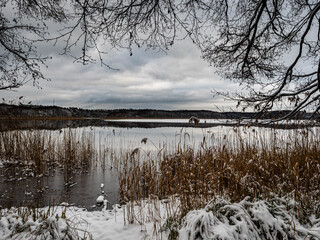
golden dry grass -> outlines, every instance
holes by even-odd
[[[82,132],[75,129],[65,129],[64,131],[34,130],[27,130],[23,131],[19,130],[11,131],[4,131],[0,132],[0,159],[5,160],[6,165],[12,165],[14,171],[18,174],[22,171],[31,170],[38,176],[44,174],[48,174],[48,171],[54,169],[58,165],[63,172],[67,181],[71,172],[76,169],[87,169],[95,161],[97,156],[95,147],[94,138],[90,133]]]
[[[251,137],[243,137],[240,133],[229,139],[223,137],[216,139],[214,144],[208,144],[208,139],[204,138],[198,149],[181,147],[175,152],[170,154],[163,150],[156,158],[142,159],[141,154],[124,154],[122,158],[122,164],[118,164],[121,169],[119,177],[120,185],[120,197],[125,201],[134,201],[152,196],[163,199],[173,195],[179,195],[182,215],[193,209],[204,207],[209,201],[217,196],[225,196],[233,202],[237,202],[249,196],[253,199],[267,199],[275,195],[283,197],[290,196],[297,200],[304,209],[312,211],[315,203],[320,201],[320,134],[307,129],[295,130],[282,136],[275,130],[267,134],[254,133]]]

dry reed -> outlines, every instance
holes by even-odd
[[[262,134],[253,128],[246,129],[246,136],[235,127],[236,136],[230,139],[226,135],[219,138],[205,136],[198,149],[187,147],[182,143],[178,143],[180,147],[173,153],[163,151],[156,157],[152,158],[143,156],[143,152],[128,152],[122,155],[121,162],[117,165],[120,171],[119,179],[120,185],[120,196],[123,202],[136,201],[153,196],[162,200],[173,195],[179,195],[180,201],[181,217],[191,210],[204,207],[211,200],[218,196],[225,196],[232,202],[237,202],[249,195],[253,200],[268,199],[275,195],[282,197],[292,197],[299,203],[302,210],[320,213],[320,209],[316,205],[320,200],[320,134],[310,129],[293,130],[281,136],[275,129],[269,133]]]
[[[0,132],[0,159],[4,160],[3,163],[9,169],[13,170],[11,176],[6,176],[13,178],[17,175],[28,172],[32,175],[40,176],[44,174],[49,174],[48,172],[55,169],[58,165],[63,172],[67,182],[70,177],[70,173],[77,169],[87,170],[96,159],[97,158],[94,139],[92,133],[80,132],[76,129],[66,129],[63,131],[34,130],[18,131],[6,131]]]

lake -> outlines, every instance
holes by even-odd
[[[47,169],[45,174],[38,174],[38,176],[32,172],[27,172],[14,164],[4,163],[6,159],[2,159],[0,166],[0,206],[5,207],[34,204],[38,206],[44,206],[51,203],[58,204],[65,202],[90,209],[99,209],[95,206],[97,198],[101,192],[100,184],[104,184],[104,190],[111,205],[119,201],[119,190],[118,169],[113,159],[119,159],[126,154],[131,153],[138,148],[142,161],[148,161],[148,157],[157,155],[161,152],[174,153],[178,148],[186,149],[191,148],[195,150],[206,145],[211,146],[216,145],[222,147],[223,144],[230,144],[235,148],[242,138],[253,144],[266,143],[276,141],[280,144],[290,144],[291,136],[298,133],[302,134],[305,128],[298,126],[294,127],[285,123],[275,126],[254,126],[248,127],[231,121],[212,119],[202,120],[199,125],[188,123],[188,119],[116,119],[112,120],[90,119],[82,120],[66,120],[46,121],[42,120],[22,121],[2,121],[0,125],[1,132],[21,132],[25,135],[29,132],[43,131],[57,141],[61,141],[61,136],[72,129],[73,133],[79,136],[89,136],[94,146],[99,152],[95,161],[84,169],[76,168],[66,181],[65,173],[57,166]],[[319,133],[319,127],[308,128],[315,134]]]

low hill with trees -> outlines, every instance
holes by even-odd
[[[0,104],[0,117],[3,118],[170,118],[182,118],[187,119],[193,116],[203,119],[255,119],[257,115],[253,112],[220,112],[205,110],[166,110],[144,109],[98,109],[94,110],[90,109],[72,108],[74,107],[66,108],[55,106],[20,105]],[[287,111],[274,111],[264,114],[263,116],[259,116],[259,119],[276,119],[280,118],[288,113]],[[307,119],[311,115],[304,112],[300,112],[294,116],[293,119]]]

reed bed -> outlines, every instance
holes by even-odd
[[[80,131],[76,129],[66,129],[59,131],[38,130],[14,131],[6,131],[0,132],[0,158],[8,171],[6,172],[12,176],[7,176],[7,178],[13,178],[19,175],[30,176],[41,176],[44,174],[48,174],[51,170],[55,171],[58,166],[64,174],[66,182],[70,178],[70,174],[77,169],[87,170],[97,158],[95,143],[95,139],[93,133],[89,133],[84,131]]]
[[[208,202],[219,196],[223,196],[231,202],[238,202],[248,196],[254,201],[263,199],[267,200],[275,196],[280,197],[295,199],[300,210],[299,215],[304,216],[314,212],[320,217],[320,136],[317,129],[305,129],[291,130],[281,135],[277,130],[269,130],[265,133],[257,132],[255,128],[240,130],[236,127],[234,137],[209,135],[205,136],[197,149],[191,147],[179,142],[179,147],[172,153],[163,148],[151,157],[150,153],[134,150],[123,153],[121,158],[116,162],[119,169],[120,197],[123,202],[132,202],[152,197],[159,199],[165,199],[171,196],[178,196],[180,200],[180,219],[191,210],[205,207]],[[146,142],[147,138],[141,141]]]
[[[79,170],[86,171],[95,164],[101,163],[102,168],[110,167],[118,171],[120,202],[140,205],[143,199],[147,199],[157,205],[160,199],[170,208],[170,204],[165,199],[178,199],[174,204],[180,206],[171,214],[167,215],[169,220],[166,224],[169,229],[180,224],[181,219],[191,210],[203,208],[211,201],[222,196],[230,202],[238,202],[249,196],[252,201],[267,200],[277,197],[294,199],[297,205],[297,214],[303,216],[313,213],[320,217],[320,131],[316,128],[310,128],[282,131],[270,129],[264,131],[260,128],[241,128],[235,127],[230,134],[220,134],[209,132],[204,132],[202,141],[198,143],[183,129],[177,135],[177,141],[173,147],[170,143],[156,144],[147,138],[141,139],[141,144],[135,148],[122,137],[119,144],[114,140],[115,132],[106,138],[102,134],[96,135],[96,131],[88,131],[76,129],[66,129],[59,131],[38,130],[16,131],[8,131],[0,132],[0,157],[2,164],[8,167],[4,175],[7,180],[16,178],[22,174],[26,176],[42,176],[59,168],[64,174],[66,183],[70,182],[75,171]],[[130,207],[126,210],[129,224],[137,217]]]

